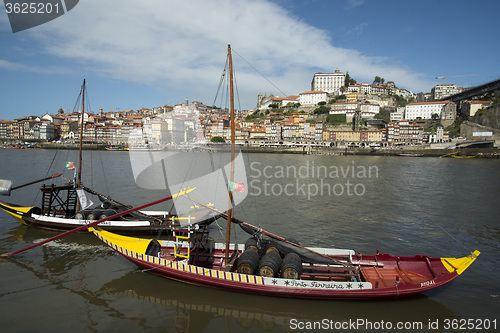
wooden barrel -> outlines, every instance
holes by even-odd
[[[101,216],[103,211],[101,210],[92,210],[88,212],[87,217],[86,215],[87,220],[96,220],[100,219],[100,215]]]
[[[288,279],[300,279],[300,278],[302,271],[302,263],[300,257],[295,253],[289,253],[284,257],[281,272],[282,277]]]
[[[99,215],[99,219],[103,219],[113,215],[117,213],[117,211],[115,210],[110,209],[106,210],[102,211],[103,212]]]
[[[258,242],[257,238],[253,237],[252,237],[248,239],[247,240],[245,243],[245,251],[251,249],[249,250],[253,250],[259,253]]]
[[[80,220],[85,220],[86,218],[85,213],[84,211],[80,211],[75,214],[75,219]]]
[[[260,258],[258,252],[252,249],[248,249],[243,252],[238,259],[238,264],[237,269],[238,273],[246,274],[250,274],[250,275],[254,274],[259,264],[259,260]]]
[[[272,251],[270,251],[264,255],[260,261],[259,266],[259,275],[262,276],[269,277],[273,277],[277,275],[281,267],[281,263],[282,261],[281,257],[278,252]]]
[[[263,242],[263,252],[266,253],[270,252],[271,251],[278,252],[276,253],[280,254],[280,252],[277,247],[274,241],[272,240],[265,240],[267,241]]]

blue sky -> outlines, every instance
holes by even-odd
[[[234,56],[240,103],[243,108],[255,108],[257,94],[294,95],[310,90],[310,83],[314,72],[347,71],[360,82],[371,82],[376,75],[414,92],[427,92],[436,84],[443,82],[435,76],[474,75],[447,79],[446,82],[463,86],[476,85],[498,79],[500,75],[497,15],[500,11],[500,1],[425,0],[417,1],[321,0],[192,0],[186,1],[82,0],[71,11],[52,21],[28,30],[12,33],[5,10],[0,10],[0,119],[10,120],[24,116],[56,113],[59,108],[72,111],[84,76],[88,82],[92,111],[114,111],[181,103],[186,99],[212,104],[225,61],[227,43],[238,53]],[[277,86],[278,90],[237,55],[242,57]]]

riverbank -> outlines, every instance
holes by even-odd
[[[310,154],[333,155],[359,155],[382,156],[395,156],[418,157],[444,157],[444,155],[449,155],[446,157],[452,157],[451,154],[460,157],[470,157],[474,156],[478,158],[500,158],[500,149],[496,148],[470,148],[448,149],[435,149],[412,147],[388,149],[353,148],[312,147],[311,149],[303,147],[242,147],[241,150],[246,153],[261,153],[284,154]]]
[[[452,154],[458,157],[500,158],[500,148],[463,148],[447,149],[443,148],[433,149],[427,146],[410,146],[386,148],[375,149],[371,148],[346,148],[324,147],[310,147],[306,146],[294,147],[263,147],[241,146],[241,151],[245,153],[259,153],[282,154],[305,154],[336,155],[360,155],[381,156],[432,157],[444,157],[444,155],[449,155],[446,157],[453,157]],[[72,150],[80,148],[77,144],[69,144],[39,143],[32,148],[47,149],[67,149]],[[86,144],[82,145],[84,150],[106,150],[107,145]]]

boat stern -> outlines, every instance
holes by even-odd
[[[441,261],[444,267],[451,273],[455,272],[459,275],[463,273],[476,259],[480,254],[480,251],[476,250],[468,256],[460,258],[441,258]]]

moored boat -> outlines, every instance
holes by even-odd
[[[85,112],[85,90],[86,84],[84,79],[79,98],[81,98],[81,115],[79,147],[79,158],[77,166],[72,162],[66,162],[66,170],[74,170],[73,179],[67,179],[63,182],[56,184],[43,184],[40,189],[42,193],[40,206],[26,206],[15,204],[0,200],[0,208],[8,213],[24,224],[52,230],[68,230],[97,221],[127,210],[133,206],[124,204],[106,195],[100,193],[82,184],[82,153]],[[141,211],[133,212],[109,220],[99,225],[107,230],[127,234],[155,234],[161,232],[169,232],[172,226],[181,223],[184,219],[194,222],[212,222],[216,217],[210,209],[197,208],[184,214],[173,214],[168,211]],[[13,190],[42,181],[61,177],[61,173],[12,188],[12,181],[0,180],[0,194],[7,195]]]
[[[245,249],[245,244],[231,244],[229,253],[231,260],[231,265],[224,265],[225,243],[200,242],[192,243],[190,247],[179,248],[174,241],[167,241],[130,237],[114,234],[95,227],[91,231],[114,250],[138,266],[158,275],[171,279],[201,286],[212,287],[233,291],[256,294],[287,297],[327,299],[342,298],[395,298],[415,295],[444,285],[462,274],[480,253],[476,251],[468,256],[461,258],[434,258],[426,256],[395,256],[387,254],[362,255],[352,250],[313,248],[309,249],[332,259],[333,264],[302,262],[294,268],[297,274],[287,275],[281,263],[276,271],[262,269],[265,255],[261,256],[252,264],[258,269],[252,274],[242,273],[245,262],[245,253],[252,253],[253,249]],[[190,239],[200,239],[200,234],[193,232]],[[280,252],[279,258],[288,256]]]

